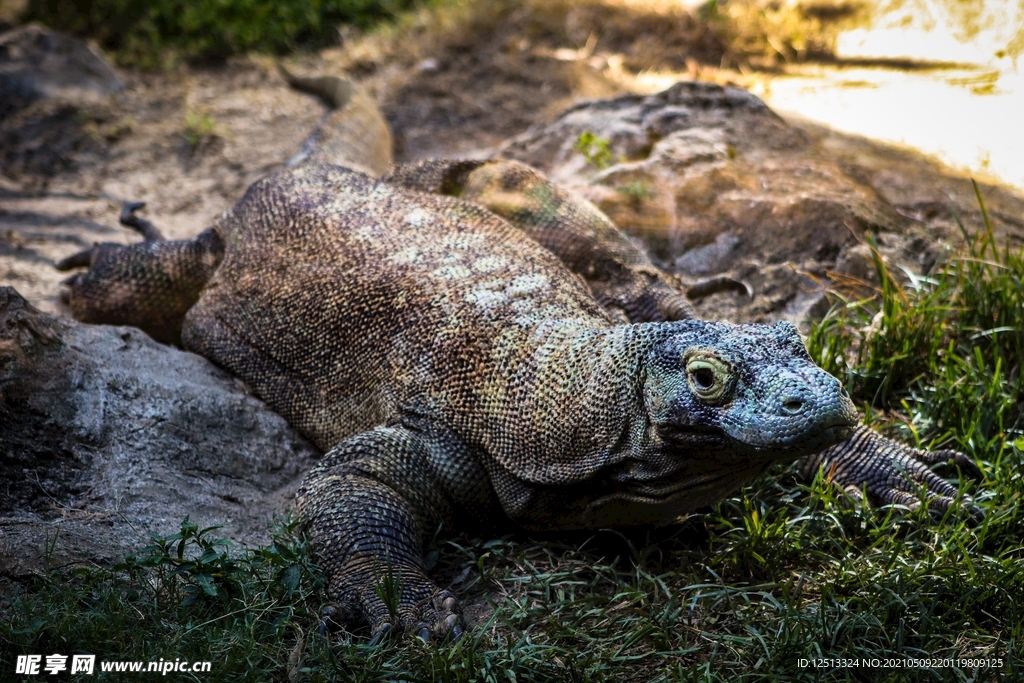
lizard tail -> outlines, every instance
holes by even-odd
[[[392,163],[392,138],[387,122],[373,98],[349,79],[338,76],[324,76],[306,77],[293,74],[281,64],[277,67],[291,88],[322,97],[333,108],[304,143],[301,151],[288,162],[289,166],[304,164],[331,164],[351,168],[379,178],[387,172]]]
[[[318,96],[325,100],[332,109],[337,110],[344,108],[352,98],[356,87],[349,79],[338,76],[327,76],[305,77],[294,74],[285,67],[282,63],[278,63],[278,69],[289,86],[297,90]]]

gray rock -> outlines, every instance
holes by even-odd
[[[752,299],[731,292],[694,302],[701,317],[735,321],[794,320],[801,323],[829,309],[820,284],[808,289],[809,279],[785,275],[794,269],[813,272],[817,278],[834,269],[839,255],[856,246],[866,232],[904,234],[912,223],[872,187],[850,175],[837,160],[800,129],[785,122],[755,96],[740,89],[699,82],[683,82],[654,95],[627,95],[608,100],[582,103],[566,111],[550,124],[534,127],[503,146],[499,154],[539,166],[553,178],[589,198],[627,232],[645,243],[656,262],[687,280],[723,276],[753,282],[752,275],[771,272],[782,277],[765,282]],[[618,162],[605,169],[595,169],[573,146],[584,131],[606,139]]]
[[[29,177],[38,179],[26,188],[38,191],[44,188],[48,178],[84,162],[103,158],[108,150],[108,142],[124,134],[131,127],[120,120],[111,96],[123,87],[113,68],[100,53],[81,40],[37,25],[27,25],[0,34],[0,167],[7,178]]]
[[[53,97],[72,99],[94,96],[106,96],[121,89],[122,85],[113,69],[101,54],[79,39],[36,25],[27,25],[0,34],[0,99],[16,98],[26,100]]]
[[[656,95],[625,95],[611,99],[583,102],[566,110],[551,124],[532,128],[501,147],[501,155],[520,160],[546,171],[557,181],[572,177],[563,171],[563,166],[575,167],[580,156],[573,148],[578,136],[586,130],[609,141],[611,151],[627,162],[648,159],[657,143],[679,131],[700,131],[697,135],[710,136],[713,142],[726,142],[760,136],[759,144],[777,147],[806,143],[806,137],[799,131],[788,126],[759,99],[744,90],[700,82],[682,82]]]
[[[284,511],[303,476],[319,453],[238,381],[199,356],[158,344],[135,328],[85,325],[37,311],[10,287],[2,287],[0,299],[0,573],[20,575],[40,568],[78,562],[114,560],[147,543],[149,533],[173,534],[186,516],[202,526],[223,525],[221,535],[241,544],[267,543],[272,515]]]

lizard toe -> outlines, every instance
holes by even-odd
[[[372,636],[369,645],[373,647],[380,645],[392,637],[394,630],[393,625],[389,622],[382,622],[375,627],[372,632]]]
[[[462,617],[456,614],[450,614],[442,621],[442,630],[446,639],[453,641],[457,640],[462,631]],[[458,628],[459,634],[455,633]]]
[[[403,622],[410,624],[405,630],[416,635],[425,642],[445,642],[457,639],[456,628],[460,636],[463,629],[461,612],[457,600],[447,591],[439,591],[427,599],[419,602],[407,615],[403,615]]]
[[[851,484],[842,487],[843,492],[856,504],[861,504],[864,499],[864,496],[861,489],[855,485]]]
[[[960,512],[966,515],[966,521],[969,527],[974,527],[980,524],[985,518],[985,514],[983,510],[975,504],[970,497],[964,496],[959,502],[955,497],[947,496],[936,496],[928,500],[929,507],[933,513],[937,513],[943,516],[950,508],[958,508]]]
[[[894,489],[887,492],[881,499],[882,503],[888,505],[901,505],[912,511],[916,510],[920,507],[921,502],[917,496],[908,492]]]
[[[56,262],[54,266],[57,270],[63,272],[78,268],[86,268],[90,266],[97,247],[91,247],[71,255]],[[72,278],[69,278],[61,284],[69,285]]]
[[[326,636],[339,629],[341,626],[337,619],[339,616],[339,608],[333,604],[328,604],[320,611],[320,616],[316,630],[319,635]]]
[[[929,465],[944,465],[957,467],[963,475],[980,482],[983,478],[983,473],[974,460],[967,455],[954,449],[943,449],[935,451],[919,451],[915,454],[919,460]]]

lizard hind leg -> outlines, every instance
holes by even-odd
[[[159,342],[180,343],[181,327],[185,314],[197,300],[202,289],[223,257],[223,242],[215,229],[208,229],[192,240],[165,240],[154,224],[134,214],[143,203],[128,203],[121,212],[120,222],[141,234],[145,241],[129,245],[102,243],[63,259],[55,264],[57,270],[66,271],[87,267],[64,280],[61,299],[76,320],[89,323],[137,326]]]

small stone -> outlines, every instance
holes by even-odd
[[[417,64],[416,69],[421,73],[431,73],[439,71],[440,67],[438,60],[434,58],[427,58],[422,60]]]

